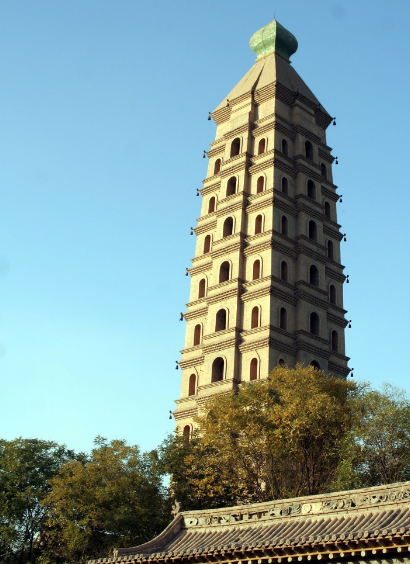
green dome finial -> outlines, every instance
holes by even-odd
[[[274,53],[276,53],[280,55],[288,61],[290,56],[295,53],[298,47],[298,43],[295,37],[279,23],[275,19],[253,35],[250,40],[250,47],[256,54],[258,60]]]

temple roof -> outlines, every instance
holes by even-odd
[[[254,65],[231,91],[212,113],[227,107],[227,100],[231,103],[245,95],[255,92],[271,84],[279,84],[292,93],[300,95],[313,107],[320,107],[321,111],[328,115],[325,109],[319,105],[319,101],[289,62],[289,56],[297,50],[297,39],[274,19],[272,22],[254,34],[250,42],[251,47],[256,53],[258,57]]]
[[[385,486],[248,505],[201,511],[190,511],[179,513],[165,531],[152,541],[136,547],[118,550],[116,558],[98,560],[95,562],[165,562],[172,561],[180,563],[195,562],[255,560],[260,564],[279,561],[285,556],[288,562],[310,560],[313,554],[318,560],[347,556],[361,558],[377,554],[396,553],[409,549],[410,537],[410,482]]]
[[[293,92],[298,92],[315,105],[319,105],[319,101],[306,84],[291,65],[279,55],[273,54],[257,62],[231,91],[227,97],[230,102],[241,96],[258,90],[270,84],[278,82]],[[226,106],[226,99],[224,99],[214,111]],[[321,111],[325,111],[323,107]]]

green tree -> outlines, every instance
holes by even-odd
[[[215,397],[207,402],[203,415],[197,419],[198,433],[187,446],[180,437],[168,440],[161,449],[162,461],[173,477],[171,486],[174,496],[187,508],[202,508],[321,493],[330,489],[341,461],[343,444],[351,429],[353,420],[352,401],[361,391],[354,382],[331,377],[313,368],[297,365],[294,369],[276,367],[267,380],[241,385],[237,391]]]
[[[54,476],[65,461],[74,458],[74,453],[54,442],[20,438],[12,441],[0,440],[0,561],[5,564],[22,564],[35,562],[44,548],[40,533],[47,515],[47,504],[43,503],[50,490],[49,480]]]
[[[346,439],[344,447],[343,463],[339,469],[334,488],[339,489],[372,486],[410,480],[410,400],[404,391],[385,383],[381,391],[373,390],[367,390],[357,396],[354,403],[355,420],[351,432]]]
[[[104,439],[98,437],[89,459],[84,462],[75,461],[65,464],[51,481],[52,489],[44,503],[50,507],[47,529],[43,532],[52,548],[49,554],[50,561],[63,560],[73,562],[81,562],[91,558],[106,556],[115,547],[125,547],[139,544],[149,540],[162,531],[171,519],[166,487],[164,488],[155,451],[142,454],[137,446],[128,446],[124,440],[115,440],[109,443]]]

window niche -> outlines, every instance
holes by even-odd
[[[266,146],[266,141],[265,139],[261,139],[258,144],[258,155],[263,154],[265,152]]]
[[[260,313],[259,308],[258,306],[254,306],[251,313],[251,329],[256,328],[260,326],[260,322],[259,317],[260,319]]]
[[[189,388],[188,395],[191,396],[196,395],[196,376],[195,374],[191,374],[189,378]]]
[[[250,381],[252,381],[257,380],[258,374],[258,360],[257,358],[253,358],[251,361],[250,366]]]
[[[227,313],[225,309],[220,309],[217,313],[216,315],[215,332],[219,331],[224,330],[227,328]]]
[[[194,333],[193,346],[196,346],[200,344],[201,342],[201,325],[199,324],[197,324],[194,329]]]
[[[233,218],[231,217],[229,217],[225,219],[223,226],[223,238],[227,237],[233,234]]]
[[[211,242],[211,237],[210,235],[206,235],[204,241],[203,254],[206,254],[210,252]]]
[[[231,146],[230,154],[230,158],[234,157],[240,154],[240,146],[241,142],[240,138],[237,137],[232,141]]]
[[[263,176],[260,176],[257,180],[257,193],[260,193],[264,191],[264,186],[265,180]]]
[[[258,215],[255,220],[255,225],[254,234],[260,234],[262,231],[262,215]]]
[[[227,184],[226,197],[233,195],[236,193],[237,183],[237,179],[236,177],[232,177],[228,180]]]
[[[311,265],[309,271],[309,283],[315,286],[319,286],[319,272],[318,268],[314,265]]]
[[[216,201],[215,197],[211,197],[208,204],[208,213],[211,213],[215,211],[215,207]]]
[[[286,216],[282,216],[281,221],[281,233],[286,236],[288,235],[288,220]]]
[[[284,307],[280,308],[280,324],[279,322],[280,329],[287,330],[287,311]]]
[[[313,240],[313,241],[317,241],[318,235],[318,231],[316,222],[312,220],[310,220],[308,226],[308,234],[309,238]]]
[[[230,264],[228,261],[224,261],[221,265],[220,267],[219,274],[219,283],[221,283],[229,280],[230,278]]]
[[[261,263],[259,259],[258,259],[254,261],[253,265],[252,276],[252,280],[255,280],[260,278],[261,276]]]
[[[310,332],[314,335],[319,336],[320,328],[320,320],[318,314],[314,312],[313,311],[310,315]]]
[[[206,287],[206,281],[205,279],[201,279],[199,282],[198,287],[198,299],[205,297]]]
[[[285,281],[286,283],[288,280],[288,266],[286,261],[282,261],[281,264],[280,270],[280,274],[281,280]]]
[[[307,159],[313,160],[313,145],[309,142],[311,141],[306,141],[305,144],[305,155]]]
[[[308,180],[307,187],[307,193],[308,197],[314,200],[316,200],[316,187],[313,181],[312,180]]]
[[[223,358],[222,357],[218,357],[213,361],[212,368],[211,383],[221,381],[225,378],[224,377],[225,363]]]

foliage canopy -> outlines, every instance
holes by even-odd
[[[48,538],[49,551],[54,559],[62,558],[76,562],[107,555],[113,548],[138,545],[157,535],[169,523],[169,506],[165,488],[162,484],[155,451],[142,455],[138,446],[128,446],[124,440],[115,440],[110,443],[99,437],[89,459],[84,462],[75,461],[65,464],[51,481],[51,491],[45,502],[50,508],[45,534]]]
[[[0,562],[6,564],[56,564],[75,563],[108,555],[116,547],[134,546],[150,540],[163,530],[170,520],[171,498],[182,502],[183,509],[212,508],[410,480],[410,401],[403,391],[387,385],[380,391],[371,390],[365,385],[330,377],[314,368],[297,365],[294,369],[277,367],[266,380],[241,385],[237,391],[209,398],[201,415],[196,421],[197,430],[189,443],[179,434],[171,436],[155,451],[145,453],[121,440],[110,441],[97,436],[91,455],[77,454],[54,442],[32,439],[0,440]],[[163,480],[166,472],[172,475],[170,492],[165,488]]]
[[[40,533],[47,517],[48,507],[45,499],[51,490],[50,481],[56,474],[61,466],[67,461],[75,458],[74,452],[54,442],[20,438],[12,441],[0,440],[0,560],[3,564],[34,562],[42,552],[44,547],[41,541]]]
[[[341,460],[343,443],[353,424],[352,399],[359,395],[361,389],[353,382],[331,377],[314,368],[298,365],[293,369],[279,366],[272,371],[269,379],[242,385],[238,391],[218,396],[208,401],[203,415],[197,418],[199,432],[186,447],[180,438],[170,439],[163,447],[163,459],[173,477],[172,487],[174,494],[186,508],[201,508],[315,494],[330,490]]]

